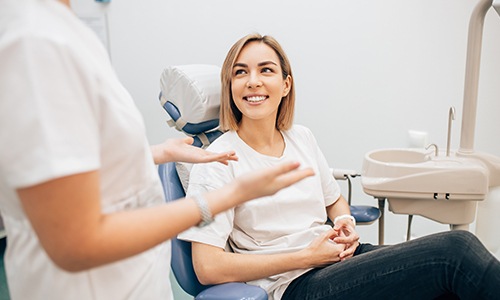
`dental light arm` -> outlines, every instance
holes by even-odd
[[[474,152],[473,148],[474,144],[474,137],[476,118],[478,90],[479,75],[483,30],[485,17],[488,10],[493,6],[500,16],[500,0],[480,0],[474,9],[470,19],[468,36],[467,53],[464,94],[462,116],[462,123],[460,145],[458,152],[461,154],[470,154]]]

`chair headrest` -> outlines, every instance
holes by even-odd
[[[168,122],[170,126],[189,135],[194,137],[196,146],[206,146],[223,133],[218,130],[219,122],[220,98],[221,83],[220,85],[220,67],[213,65],[194,64],[196,65],[188,65],[172,66],[165,69],[161,75],[160,84],[161,89],[160,96],[160,102],[162,106],[171,118]]]

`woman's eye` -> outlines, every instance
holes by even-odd
[[[237,69],[239,70],[236,70],[234,74],[237,75],[245,74],[246,73],[245,70],[241,69]]]
[[[263,69],[262,67],[262,72],[265,73],[270,73],[274,71],[270,68],[266,67],[265,67]]]

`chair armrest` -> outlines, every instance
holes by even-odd
[[[333,176],[336,180],[346,180],[347,177],[345,176],[349,176],[353,178],[360,175],[357,171],[353,170],[345,169],[338,169],[330,168],[330,170]]]

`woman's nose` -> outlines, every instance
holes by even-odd
[[[252,72],[248,78],[247,85],[248,88],[253,88],[262,86],[262,82],[258,74],[256,74]]]

